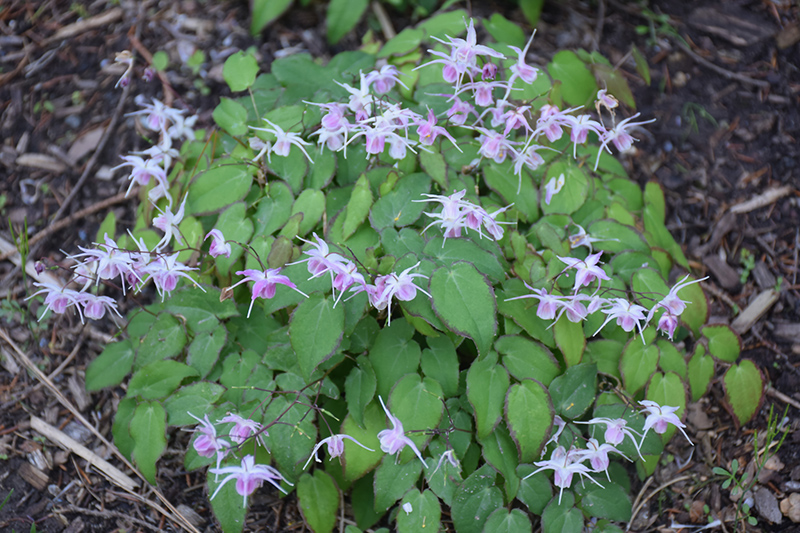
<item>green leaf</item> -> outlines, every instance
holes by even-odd
[[[571,491],[567,491],[557,499],[553,499],[542,514],[542,529],[543,533],[582,533],[584,524],[583,516],[580,511],[574,507],[575,499]]]
[[[135,355],[130,340],[125,340],[108,344],[100,355],[95,358],[89,365],[86,370],[85,384],[88,391],[96,391],[108,387],[119,385],[132,369]]]
[[[146,401],[138,404],[130,424],[130,434],[134,442],[132,453],[137,466],[149,483],[156,485],[156,462],[166,448],[166,413],[160,402]]]
[[[218,126],[233,136],[245,135],[248,131],[247,124],[247,111],[242,105],[235,101],[228,98],[222,97],[219,103],[212,114],[214,120]]]
[[[116,215],[114,211],[109,211],[97,231],[95,242],[99,243],[104,242],[106,233],[112,240],[115,236],[116,230]]]
[[[515,46],[520,49],[524,48],[526,39],[523,30],[516,24],[510,21],[498,13],[493,13],[489,19],[483,21],[483,26],[495,40],[499,43]]]
[[[503,505],[503,498],[501,492],[494,484],[494,480],[497,473],[490,465],[484,465],[468,477],[458,488],[455,493],[452,508],[452,517],[455,528],[459,533],[481,533],[484,525],[490,514]]]
[[[425,203],[411,201],[421,199],[421,195],[429,192],[431,179],[428,175],[421,173],[414,173],[403,177],[392,191],[378,199],[374,204],[369,215],[370,223],[377,232],[389,227],[403,227],[415,223],[425,209]]]
[[[495,343],[495,348],[502,357],[502,363],[512,376],[517,380],[530,379],[535,379],[548,386],[555,377],[559,375],[561,369],[552,354],[545,346],[519,335],[506,335],[499,338]]]
[[[586,345],[586,341],[582,324],[570,321],[566,315],[562,315],[555,324],[553,328],[555,342],[561,352],[567,366],[573,366],[579,363],[582,359],[584,350]]]
[[[307,473],[302,475],[297,485],[297,493],[303,517],[310,528],[314,533],[330,533],[336,525],[339,502],[339,492],[332,477],[319,468],[314,471],[313,475]]]
[[[593,363],[597,364],[599,372],[613,376],[617,378],[621,378],[619,371],[619,364],[624,345],[620,341],[602,339],[588,342],[584,354],[584,362]]]
[[[238,51],[226,59],[223,68],[223,77],[230,88],[233,92],[243,91],[252,86],[255,81],[258,70],[258,63],[253,55]],[[243,113],[245,108],[242,108]]]
[[[245,198],[250,189],[253,179],[245,165],[229,164],[210,169],[198,175],[189,188],[188,199],[186,210],[186,215],[202,215],[215,213],[232,204]]]
[[[482,455],[485,461],[499,471],[504,481],[504,486],[507,500],[513,500],[519,487],[520,480],[516,474],[516,469],[519,463],[516,445],[504,425],[499,425],[491,434],[484,439],[480,439],[482,451]]]
[[[475,361],[471,366],[466,376],[467,397],[474,410],[478,433],[478,438],[484,438],[490,434],[500,421],[502,414],[502,408],[510,382],[508,373],[502,366],[495,364],[496,357]]]
[[[292,3],[292,0],[253,0],[252,6],[250,31],[251,35],[256,36],[268,25],[282,15],[289,7]]]
[[[185,332],[182,326],[175,317],[166,313],[160,313],[155,322],[145,336],[140,339],[134,364],[134,369],[137,370],[152,362],[177,356],[183,349],[187,341]]]
[[[187,363],[199,373],[200,377],[206,377],[217,362],[221,351],[227,340],[227,329],[224,325],[220,325],[210,333],[206,331],[198,333],[188,347]]]
[[[659,368],[666,372],[672,371],[678,375],[683,380],[687,380],[687,365],[684,356],[686,352],[680,352],[674,344],[664,339],[660,339],[656,343],[660,351]]]
[[[193,425],[197,424],[197,420],[190,416],[189,412],[202,419],[202,414],[211,412],[215,403],[222,395],[225,389],[216,383],[208,382],[198,382],[181,388],[167,398],[164,404],[167,414],[169,425],[174,426]]]
[[[708,341],[708,350],[711,355],[724,362],[733,363],[738,359],[741,351],[741,341],[739,337],[728,325],[709,325],[702,328],[702,334]]]
[[[595,95],[598,89],[595,79],[584,63],[573,51],[563,50],[555,54],[555,55],[547,67],[548,71],[553,79],[562,82],[561,87],[563,99],[571,106],[584,105]]]
[[[441,511],[439,500],[435,494],[428,489],[421,493],[415,488],[409,491],[403,498],[401,502],[401,509],[397,516],[397,531],[400,533],[416,533],[420,531],[437,531],[440,529]],[[402,507],[410,503],[412,511],[408,512],[403,511]]]
[[[360,427],[354,420],[352,415],[348,415],[342,423],[340,431],[356,439],[360,443],[375,451],[369,451],[346,439],[344,441],[344,452],[341,458],[344,469],[344,476],[346,481],[353,481],[360,478],[373,469],[381,460],[384,455],[380,448],[380,444],[377,436],[378,432],[387,428],[385,414],[378,402],[372,402],[364,413],[364,428]]]
[[[654,401],[662,406],[669,406],[678,407],[676,414],[680,419],[683,415],[686,407],[686,398],[687,394],[684,383],[678,375],[672,372],[662,373],[658,372],[653,375],[648,385],[645,397],[648,400]],[[666,433],[662,434],[664,443],[668,442],[677,429],[671,424]]]
[[[595,398],[597,383],[597,365],[585,363],[567,369],[564,374],[554,379],[549,388],[549,392],[556,413],[566,419],[578,419],[591,406]]]
[[[705,394],[714,375],[715,366],[714,359],[706,354],[704,346],[700,344],[697,344],[693,355],[689,361],[688,368],[689,383],[693,402],[697,401]]]
[[[556,346],[554,339],[552,328],[548,329],[552,321],[546,321],[536,316],[536,301],[523,299],[509,300],[514,297],[531,294],[520,279],[510,279],[503,284],[503,290],[497,292],[498,310],[504,315],[511,319],[533,338],[552,348]]]
[[[542,179],[541,188],[542,193],[546,185],[551,179],[559,179],[560,175],[564,173],[565,181],[561,191],[553,195],[549,204],[545,204],[545,195],[541,193],[541,209],[544,214],[572,214],[582,206],[588,197],[590,186],[589,180],[583,170],[572,162],[572,160],[555,162],[550,166]],[[558,52],[557,56],[565,52]]]
[[[355,184],[348,203],[342,232],[344,240],[346,240],[353,235],[360,225],[366,220],[373,202],[372,193],[366,175],[362,175]]]
[[[699,283],[694,283],[678,291],[680,298],[687,302],[687,307],[680,316],[681,321],[696,335],[699,335],[701,326],[706,323],[709,315],[708,300]],[[691,277],[687,281],[695,279]]]
[[[167,67],[169,63],[169,55],[164,50],[159,50],[153,54],[152,58],[151,65],[156,71],[164,71]]]
[[[422,379],[417,373],[405,375],[393,388],[387,405],[391,413],[401,421],[406,432],[409,432],[408,436],[416,445],[421,452],[426,442],[430,437],[421,431],[437,427],[441,420],[444,406],[441,386],[435,381],[429,378]],[[412,456],[413,450],[401,452],[407,457]],[[416,457],[410,460],[415,461]]]
[[[499,249],[494,253],[483,248],[475,242],[464,239],[451,239],[445,243],[442,237],[433,237],[424,248],[424,253],[435,259],[436,264],[447,266],[461,260],[466,260],[474,266],[477,270],[485,275],[493,282],[499,282],[505,280],[507,267]]]
[[[172,360],[159,360],[143,367],[134,374],[129,383],[127,393],[130,397],[139,396],[144,399],[152,399],[163,398],[176,389],[185,378],[198,375],[198,371],[185,364]]]
[[[404,464],[400,464],[395,456],[385,454],[375,473],[375,480],[374,484],[375,496],[374,507],[377,512],[385,511],[413,487],[419,477],[422,470],[422,463],[416,458]]]
[[[317,431],[314,413],[308,407],[299,404],[291,405],[285,398],[274,396],[262,416],[262,423],[266,425],[272,423],[280,416],[281,423],[273,425],[269,428],[269,435],[265,437],[265,442],[270,450],[279,470],[289,482],[295,482],[302,473],[302,467],[308,459],[317,440]]]
[[[374,396],[377,388],[377,380],[373,369],[367,357],[362,355],[358,357],[357,364],[348,375],[345,382],[345,397],[347,402],[348,412],[355,422],[362,427],[364,426],[364,413],[367,406]]]
[[[428,461],[428,465],[425,469],[425,475],[426,481],[431,490],[448,506],[452,505],[453,497],[455,490],[462,480],[461,472],[461,466],[454,466],[446,459],[441,459],[445,451],[445,446],[441,441],[434,439],[431,443],[428,448],[433,454],[433,460]],[[468,417],[463,411],[459,411],[454,418],[456,422],[456,426],[471,432],[471,423],[467,429],[462,427],[458,423],[459,414]],[[464,419],[470,421],[469,417]]]
[[[519,5],[526,19],[532,28],[537,28],[541,12],[544,4],[544,0],[520,0]]]
[[[483,533],[523,533],[532,531],[532,525],[530,520],[527,515],[517,508],[510,511],[502,508],[494,511],[488,518],[483,529]]]
[[[443,336],[436,338],[427,338],[428,347],[422,351],[421,358],[421,365],[423,373],[428,377],[436,381],[440,384],[445,397],[455,396],[458,392],[459,372],[459,362],[455,347],[449,338]]]
[[[194,287],[186,287],[177,291],[173,291],[170,297],[164,304],[164,309],[185,321],[190,330],[196,334],[203,331],[211,331],[218,327],[219,321],[239,315],[234,302],[230,300],[220,302],[220,293],[218,289],[205,286],[205,292],[198,290]],[[130,336],[134,335],[129,329]]]
[[[305,236],[318,224],[322,217],[325,207],[325,196],[321,191],[313,189],[305,189],[297,198],[292,208],[291,215],[299,213],[303,213],[303,217],[298,235]]]
[[[328,43],[332,45],[337,43],[348,33],[355,27],[363,15],[368,5],[368,0],[331,0],[328,6],[326,21],[327,21],[327,37]]]
[[[498,165],[494,163],[490,163],[483,168],[484,180],[487,186],[501,196],[507,204],[514,203],[514,207],[518,212],[522,221],[531,222],[536,220],[539,215],[538,192],[535,188],[532,180],[524,172],[521,180],[513,171],[511,164]]]
[[[623,522],[630,521],[632,513],[632,505],[628,492],[619,485],[605,481],[601,488],[593,483],[586,483],[583,488],[577,485],[576,489],[582,496],[579,507],[589,516]]]
[[[248,508],[244,504],[244,497],[238,494],[235,487],[235,483],[228,482],[217,492],[217,487],[226,478],[214,474],[209,471],[207,475],[208,495],[216,494],[210,501],[214,516],[219,522],[223,533],[239,533],[243,529]],[[241,461],[237,458],[232,458],[221,464],[222,467],[241,467]]]
[[[407,27],[386,43],[377,54],[377,58],[386,58],[390,56],[404,56],[416,50],[420,44],[424,35],[422,30]]]
[[[517,474],[521,479],[520,485],[517,495],[517,499],[526,505],[531,513],[541,515],[546,506],[553,498],[553,491],[549,480],[544,472],[530,475],[535,469],[535,466],[522,464],[518,467]]]
[[[434,271],[430,280],[430,291],[435,314],[454,332],[469,337],[474,341],[480,353],[485,354],[489,349],[497,331],[496,304],[493,289],[486,279],[471,263],[458,262],[449,266],[441,267]]]
[[[595,249],[617,254],[624,250],[633,250],[646,253],[651,252],[649,247],[639,232],[632,227],[620,223],[614,220],[606,219],[601,219],[590,224],[586,229],[587,233],[593,238],[602,240],[592,243]],[[628,276],[633,273],[617,269],[616,271],[621,274],[625,272]],[[615,255],[611,262],[614,264],[614,260],[620,255]]]
[[[637,73],[640,75],[648,86],[650,85],[651,81],[650,71],[646,57],[643,55],[635,45],[632,45],[631,48],[632,57],[634,58],[635,65]]]
[[[129,459],[131,459],[135,443],[130,433],[130,423],[135,413],[137,404],[135,398],[124,398],[119,402],[112,426],[112,432],[114,443],[123,455]]]
[[[254,216],[255,235],[271,235],[285,224],[289,218],[294,200],[291,190],[284,182],[278,181],[272,181],[265,193],[266,195],[261,198]]]
[[[318,294],[313,294],[299,304],[293,313],[289,326],[289,339],[296,354],[304,379],[309,380],[312,372],[323,362],[333,355],[342,340],[344,323],[344,313],[343,306],[334,307],[334,300]]]
[[[761,373],[751,360],[743,360],[738,365],[734,365],[725,372],[723,379],[725,390],[725,397],[739,425],[743,425],[752,419],[760,406],[763,398],[764,383]]]
[[[505,415],[512,439],[516,442],[521,462],[532,462],[538,458],[546,438],[549,434],[553,423],[554,413],[550,397],[547,391],[541,383],[531,379],[526,379],[511,386],[505,399]]]
[[[646,295],[649,297],[640,299],[640,304],[648,309],[652,308],[660,299],[669,293],[669,288],[664,281],[660,274],[655,270],[651,268],[642,268],[634,273],[631,284],[633,292]]]
[[[659,348],[654,344],[644,345],[641,338],[637,337],[630,340],[625,347],[623,351],[619,366],[625,387],[629,394],[634,395],[646,384],[652,374],[656,371],[659,358]]]
[[[392,325],[381,330],[369,354],[369,358],[376,375],[378,386],[378,394],[387,399],[392,388],[404,375],[417,371],[421,354],[421,348],[412,338],[415,329],[403,319],[396,319]]]

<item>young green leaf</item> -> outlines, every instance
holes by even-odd
[[[166,412],[160,403],[152,401],[144,401],[137,405],[130,423],[130,434],[134,442],[132,454],[137,466],[149,483],[156,485],[156,462],[166,448]]]
[[[292,346],[298,357],[298,361],[304,378],[308,380],[315,369],[333,354],[341,342],[343,334],[344,318],[343,306],[334,307],[334,301],[332,297],[327,297],[317,294],[312,294],[297,307],[292,315],[289,326],[289,338]]]
[[[725,392],[725,398],[734,415],[738,425],[742,425],[751,420],[760,407],[763,397],[764,384],[761,372],[752,361],[745,359],[729,368],[723,377]]]
[[[539,454],[552,427],[554,415],[552,403],[548,393],[541,383],[531,379],[526,379],[510,387],[505,399],[505,416],[512,439],[516,442],[521,462],[532,462],[539,458]]]
[[[297,485],[297,493],[301,511],[306,522],[314,533],[330,533],[336,525],[339,502],[339,492],[333,479],[321,469],[315,469],[313,475],[307,473],[302,475]]]

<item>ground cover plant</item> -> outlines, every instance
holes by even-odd
[[[561,53],[543,71],[525,63],[530,40],[478,45],[474,23],[457,11],[429,20],[380,47],[340,54],[323,66],[304,54],[278,60],[262,75],[254,58],[240,52],[225,62],[225,79],[241,98],[223,99],[213,115],[220,131],[193,132],[193,119],[156,101],[142,101],[141,120],[153,135],[153,150],[123,158],[143,199],[136,225],[129,233],[107,227],[102,244],[76,253],[75,288],[41,286],[46,308],[60,314],[75,306],[83,318],[101,318],[116,302],[98,293],[99,280],[136,293],[152,281],[161,298],[127,316],[126,339],[109,346],[87,370],[88,388],[115,386],[132,374],[114,424],[115,442],[154,483],[169,424],[196,431],[186,458],[187,469],[208,468],[209,497],[224,530],[242,529],[249,495],[266,480],[284,493],[296,489],[307,523],[317,532],[334,528],[342,491],[350,493],[357,525],[367,529],[388,512],[400,531],[437,528],[446,505],[457,531],[526,530],[538,515],[546,531],[580,531],[590,518],[602,532],[630,519],[629,478],[623,462],[635,462],[641,476],[652,472],[688,401],[703,395],[718,363],[729,365],[724,380],[734,415],[743,423],[757,410],[763,383],[757,369],[746,361],[737,365],[739,340],[727,326],[706,326],[706,299],[693,279],[673,273],[689,265],[664,225],[664,194],[654,183],[641,190],[606,151],[630,149],[637,116],[622,117],[616,99],[598,84],[586,65],[603,62],[592,54]],[[672,341],[696,340],[691,357]],[[332,460],[318,466],[312,460],[322,448]]]

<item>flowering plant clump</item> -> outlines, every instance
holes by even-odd
[[[117,286],[125,298],[155,288],[157,302],[127,314],[126,339],[110,344],[86,370],[88,389],[117,386],[131,374],[112,427],[116,444],[153,484],[158,482],[157,462],[166,448],[167,425],[193,431],[184,462],[188,471],[206,468],[209,499],[223,531],[241,531],[252,498],[265,481],[281,494],[296,491],[308,527],[320,533],[336,526],[342,492],[348,492],[359,529],[394,520],[399,531],[438,530],[445,505],[457,532],[528,530],[538,521],[544,531],[581,532],[589,519],[597,531],[619,531],[617,524],[631,519],[629,463],[643,476],[652,474],[662,450],[677,429],[690,441],[681,421],[688,401],[704,395],[718,364],[725,367],[726,396],[740,422],[756,412],[751,398],[761,374],[732,348],[731,329],[705,325],[708,304],[696,278],[667,283],[689,269],[683,253],[665,227],[664,197],[659,185],[636,186],[610,152],[630,152],[642,122],[623,117],[614,96],[597,85],[586,65],[605,65],[597,55],[561,53],[545,68],[526,63],[532,40],[478,44],[476,24],[458,11],[437,16],[383,44],[337,55],[325,66],[303,54],[281,57],[261,76],[254,58],[239,52],[228,59],[223,73],[233,91],[248,91],[239,99],[223,99],[212,115],[218,130],[192,132],[198,121],[155,100],[133,114],[159,139],[152,149],[121,158],[142,201],[134,229],[118,235],[110,228],[99,245],[80,249],[69,284],[38,286],[46,311],[96,319],[117,306],[103,288]],[[435,36],[425,57],[421,45],[426,32]]]

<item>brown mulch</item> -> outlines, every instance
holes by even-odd
[[[668,225],[698,272],[711,276],[706,283],[712,322],[731,323],[761,294],[779,287],[775,301],[742,332],[743,356],[757,363],[771,389],[754,421],[739,429],[726,409],[720,383],[686,417],[696,449],[673,441],[669,448],[677,461],[663,463],[650,486],[637,485],[646,502],[632,526],[639,531],[707,521],[709,515],[729,519],[733,510],[729,492],[712,480],[711,467],[753,462],[753,431],[763,431],[771,404],[779,414],[790,403],[786,425],[792,431],[762,485],[756,530],[783,531],[797,526],[783,516],[779,525],[769,506],[800,490],[800,285],[798,281],[800,152],[800,9],[796,2],[777,0],[652,0],[648,16],[636,3],[602,0],[593,3],[551,2],[545,6],[534,47],[535,64],[543,64],[558,48],[598,49],[627,75],[641,115],[658,119],[642,137],[636,154],[625,161],[632,175],[643,184],[652,179],[664,185],[669,206]],[[228,93],[220,72],[227,55],[256,45],[264,66],[283,50],[294,46],[319,56],[358,46],[360,40],[353,34],[332,50],[324,42],[324,4],[297,7],[255,41],[248,35],[248,13],[244,2],[218,1],[70,2],[9,0],[0,13],[0,237],[7,241],[27,223],[34,259],[56,266],[69,253],[94,241],[98,227],[110,210],[116,214],[120,228],[133,224],[135,205],[120,196],[127,186],[120,173],[111,171],[122,155],[149,145],[130,117],[136,93],[157,98],[200,115],[199,125],[212,128],[211,114],[219,97]],[[13,349],[0,341],[0,502],[11,494],[0,514],[0,530],[78,531],[178,531],[180,526],[145,501],[164,506],[150,489],[138,488],[135,496],[110,483],[86,461],[51,444],[30,428],[31,416],[39,417],[125,471],[125,466],[58,401],[55,395],[8,355]],[[88,394],[83,389],[84,368],[117,330],[112,322],[84,327],[69,318],[38,325],[24,301],[32,286],[6,257],[0,264],[0,326],[94,427],[107,438],[121,389]],[[184,472],[182,454],[189,435],[174,431],[159,467],[159,492],[200,530],[215,530],[201,474]],[[281,501],[265,490],[257,492],[249,519],[250,530],[283,531],[304,529],[293,496]],[[129,48],[142,57],[164,49],[172,60],[165,78],[144,82],[139,69],[127,94],[113,87],[122,71],[113,62],[114,54]],[[652,79],[648,87],[636,73],[628,53],[632,42],[647,56]],[[472,3],[475,16],[488,16],[495,7],[512,20],[524,20],[514,6]],[[201,49],[206,61],[196,70],[180,62]],[[65,227],[50,231],[56,212]],[[764,197],[763,205],[753,207],[745,202]],[[659,14],[669,14],[670,24],[660,22]]]

